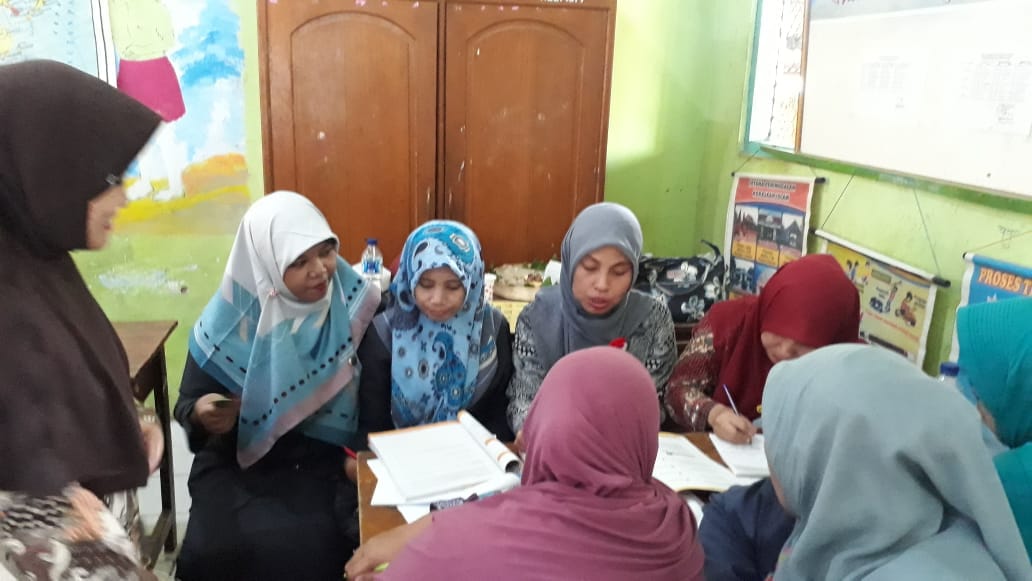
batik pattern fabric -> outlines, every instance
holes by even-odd
[[[0,491],[0,572],[16,580],[84,581],[151,580],[156,578],[140,565],[135,546],[116,518],[94,494],[77,485],[70,485],[59,495],[39,497],[16,492]]]
[[[477,389],[477,379],[482,367],[496,365],[494,332],[485,337],[484,265],[479,241],[472,230],[457,221],[429,221],[415,230],[406,241],[396,278],[391,287],[394,303],[388,314],[391,331],[392,363],[391,367],[392,419],[398,428],[453,419],[472,402]],[[424,273],[442,267],[450,269],[460,281],[465,292],[464,304],[450,320],[435,322],[421,312],[415,300],[415,291]]]
[[[716,403],[711,399],[715,390],[719,364],[712,329],[701,324],[695,330],[691,339],[677,362],[676,371],[669,382],[666,400],[666,407],[669,417],[688,431],[705,431],[709,413]]]

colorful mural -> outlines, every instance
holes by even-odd
[[[160,113],[165,123],[128,173],[127,180],[130,205],[121,215],[118,224],[124,232],[179,233],[213,233],[231,231],[249,202],[246,167],[243,81],[244,53],[239,40],[240,20],[227,0],[109,0],[113,44],[118,57],[117,87]]]
[[[254,4],[245,0],[0,0],[0,64],[35,58],[47,58],[69,63],[112,84],[160,113],[165,123],[127,173],[125,182],[131,201],[116,220],[115,235],[105,251],[76,253],[75,259],[94,295],[112,320],[177,320],[181,326],[166,344],[171,388],[175,391],[185,358],[186,334],[221,280],[225,257],[242,214],[262,186],[256,84],[257,21]]]

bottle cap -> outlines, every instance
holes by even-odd
[[[376,238],[367,238],[367,244],[372,245],[376,245],[378,241]]]
[[[958,364],[951,361],[941,362],[940,369],[940,374],[951,377],[956,377],[959,373],[960,368]]]

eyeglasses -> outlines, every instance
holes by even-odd
[[[121,176],[117,176],[113,174],[109,174],[105,179],[106,183],[110,186],[114,187],[117,186],[121,186],[123,182],[123,178]]]

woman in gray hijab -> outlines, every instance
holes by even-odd
[[[562,269],[559,284],[542,289],[531,304],[522,311],[517,322],[513,354],[515,371],[508,389],[509,400],[508,417],[514,432],[518,434],[546,372],[564,355],[585,348],[610,344],[621,346],[645,365],[655,382],[659,406],[677,356],[672,317],[667,307],[644,293],[630,289],[638,273],[638,263],[642,248],[642,232],[637,219],[627,207],[613,203],[599,203],[588,207],[579,214],[566,234],[561,249]]]

